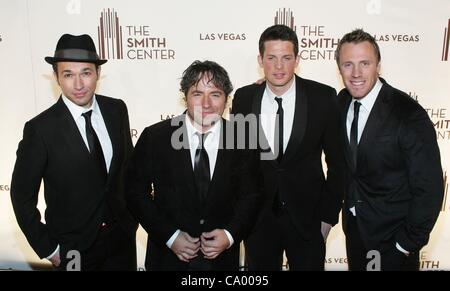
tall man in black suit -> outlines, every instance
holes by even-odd
[[[380,51],[375,39],[360,28],[345,35],[339,43],[336,52],[336,59],[345,87],[338,95],[342,114],[342,122],[345,126],[341,136],[345,145],[345,156],[348,168],[348,181],[343,212],[343,224],[346,235],[346,246],[350,270],[364,270],[368,269],[383,270],[419,270],[419,250],[428,243],[429,236],[439,214],[443,196],[443,178],[439,150],[433,125],[424,109],[405,93],[394,88],[379,77],[380,63]],[[369,250],[376,250],[382,256],[371,254],[367,255]],[[381,266],[378,259],[381,258]]]
[[[47,258],[60,269],[91,270],[136,270],[136,251],[135,236],[137,224],[127,209],[125,201],[123,177],[126,164],[132,152],[132,146],[127,109],[123,101],[95,94],[95,90],[100,73],[100,66],[107,61],[98,58],[93,40],[87,35],[76,36],[65,34],[59,39],[54,56],[44,58],[48,63],[52,64],[57,81],[63,93],[55,104],[25,124],[23,136],[17,151],[17,158],[11,182],[11,198],[17,220],[28,241],[40,258]],[[44,225],[37,207],[38,196],[41,180],[44,180],[46,209]]]
[[[259,85],[254,84],[238,89],[234,95],[232,114],[257,115],[259,127],[260,150],[270,148],[275,159],[266,159],[267,155],[261,155],[259,170],[263,177],[260,185],[264,189],[265,199],[259,214],[259,219],[245,243],[248,265],[250,270],[281,270],[283,253],[285,249],[290,270],[324,270],[325,242],[330,229],[337,223],[343,197],[344,185],[344,161],[340,139],[339,116],[336,100],[336,90],[323,84],[295,76],[295,70],[299,61],[297,36],[293,30],[283,25],[275,25],[266,29],[262,34],[259,41],[259,64],[264,70],[266,82]],[[324,151],[328,169],[326,179],[323,171],[321,158]],[[257,136],[254,132],[251,137]]]
[[[146,128],[141,135],[136,145],[127,176],[127,195],[130,209],[148,234],[146,265],[147,270],[239,270],[239,244],[246,236],[255,221],[260,199],[256,186],[252,163],[257,162],[252,151],[234,148],[234,126],[222,117],[232,86],[226,71],[217,63],[209,61],[196,61],[183,72],[180,91],[184,92],[187,109],[185,113],[170,120],[163,121]]]

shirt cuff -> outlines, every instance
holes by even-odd
[[[400,251],[406,255],[407,255],[411,254],[406,250],[401,247],[398,243],[397,241],[396,243],[396,248]]]
[[[175,232],[166,243],[166,246],[169,248],[171,248],[172,245],[175,240],[180,232],[179,228],[178,230],[175,231]]]
[[[230,243],[230,244],[227,248],[227,249],[231,247],[234,243],[234,240],[231,234],[225,229],[224,230],[224,231]]]
[[[355,206],[354,206],[349,209],[349,210],[352,214],[352,215],[356,217],[356,210]]]
[[[54,255],[58,253],[60,249],[60,246],[59,243],[56,249],[53,253],[46,257],[46,259],[51,259]]]

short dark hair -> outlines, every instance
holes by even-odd
[[[377,58],[377,62],[378,64],[381,60],[380,50],[378,45],[374,37],[362,29],[356,29],[344,35],[343,37],[339,42],[335,52],[335,56],[337,64],[339,67],[340,53],[343,44],[348,43],[352,43],[357,44],[362,42],[367,41],[372,45],[375,51]]]
[[[52,67],[55,74],[58,75],[58,71],[57,66],[58,62],[56,62],[52,64]],[[96,64],[95,65],[96,71],[98,74],[98,69],[100,65]]]
[[[208,79],[208,83],[211,82],[218,88],[224,91],[226,97],[228,97],[233,90],[233,87],[227,72],[224,68],[215,62],[206,60],[202,62],[198,60],[196,60],[184,71],[181,79],[180,86],[180,91],[184,93],[185,96],[187,96],[189,90],[192,86],[196,85],[206,76]]]
[[[296,32],[289,27],[285,25],[273,25],[264,30],[260,37],[259,42],[259,52],[262,58],[265,50],[265,41],[277,40],[288,41],[292,43],[294,47],[294,53],[297,58],[297,56],[299,51],[299,47],[298,40]]]

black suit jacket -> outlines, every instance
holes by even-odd
[[[25,124],[23,138],[19,145],[11,185],[11,199],[18,223],[30,244],[40,258],[48,257],[59,244],[61,257],[65,257],[65,252],[71,249],[84,250],[92,244],[98,232],[102,218],[101,208],[105,200],[113,213],[114,217],[126,233],[135,234],[137,224],[126,208],[123,177],[126,164],[132,152],[132,146],[127,109],[123,101],[99,95],[95,95],[112,143],[113,155],[107,180],[106,186],[101,184],[95,167],[73,117],[61,98],[54,105]],[[45,217],[46,224],[41,222],[41,215],[36,207],[41,180],[44,182],[44,195],[46,204]]]
[[[138,140],[129,168],[127,182],[127,191],[129,206],[139,222],[147,232],[149,237],[147,250],[146,267],[151,270],[182,269],[188,268],[188,264],[180,261],[172,251],[165,244],[178,228],[193,237],[199,237],[202,232],[207,232],[217,228],[229,231],[234,240],[233,246],[218,256],[212,263],[214,269],[231,268],[224,262],[235,261],[234,268],[238,269],[239,244],[246,236],[253,225],[259,205],[259,195],[254,182],[253,174],[249,169],[253,160],[251,151],[219,148],[214,171],[206,200],[202,202],[196,190],[187,134],[184,123],[186,115],[181,115],[172,119],[160,122],[145,129]],[[223,119],[222,128],[221,144],[226,144],[225,132],[230,123]],[[172,139],[179,141],[184,145],[181,149],[173,148]]]
[[[411,252],[419,251],[428,241],[429,235],[438,216],[443,198],[443,178],[439,150],[433,125],[424,109],[405,93],[393,88],[382,79],[383,85],[371,111],[358,145],[356,170],[353,165],[345,125],[341,136],[346,146],[345,155],[349,171],[345,209],[343,213],[345,231],[348,212],[352,200],[360,200],[356,205],[357,222],[363,241],[368,249],[378,249],[383,243],[398,242],[401,247]],[[346,117],[352,98],[347,90],[343,89],[338,96],[342,114],[342,123],[346,125]]]
[[[339,113],[336,100],[336,91],[332,88],[320,83],[295,76],[296,88],[296,102],[292,132],[281,164],[274,160],[261,160],[259,169],[263,178],[263,185],[265,196],[264,205],[260,213],[261,219],[267,211],[271,211],[275,195],[277,191],[286,204],[287,211],[299,233],[305,239],[309,239],[320,230],[320,222],[323,221],[333,225],[337,223],[342,203],[344,191],[344,176],[345,164],[343,154],[343,146],[340,139],[340,133]],[[254,84],[238,89],[234,96],[232,114],[247,114],[251,113],[259,115],[261,111],[261,102],[266,86],[266,82],[259,85]],[[328,170],[325,178],[321,162],[322,152],[325,153]],[[267,140],[262,136],[262,141],[266,143],[262,148],[267,148]],[[259,135],[264,135],[262,128],[258,126]],[[255,227],[264,227],[259,224]]]

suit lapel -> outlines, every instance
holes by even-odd
[[[370,113],[362,134],[360,141],[358,145],[358,160],[360,160],[360,154],[366,152],[370,151],[371,140],[377,136],[377,133],[381,128],[384,122],[389,116],[393,107],[390,88],[387,84],[383,84],[372,109]]]
[[[296,100],[295,105],[294,118],[292,127],[292,131],[288,142],[285,154],[283,158],[282,163],[284,163],[290,159],[297,151],[303,139],[305,133],[307,120],[307,94],[306,89],[301,78],[295,76],[296,82]]]
[[[110,103],[106,102],[102,95],[96,95],[96,99],[108,133],[109,137],[111,141],[112,147],[113,152],[109,171],[108,178],[108,183],[111,176],[113,177],[112,173],[114,173],[118,166],[118,157],[117,155],[120,151],[119,147],[121,146],[121,131],[120,129],[122,118],[117,111],[115,107],[112,107]]]
[[[382,79],[383,85],[377,97],[364,128],[358,145],[358,150],[357,157],[358,161],[357,165],[360,164],[361,159],[365,152],[370,152],[371,140],[377,136],[377,132],[382,128],[383,122],[387,119],[391,112],[393,107],[393,103],[391,97],[391,87]],[[344,139],[346,161],[350,168],[355,171],[350,148],[347,133],[347,113],[352,100],[352,98],[348,91],[344,89],[341,102],[341,121],[345,126],[341,137]]]
[[[183,147],[180,149],[175,149],[171,148],[173,152],[171,165],[172,169],[176,169],[175,173],[174,180],[185,179],[185,183],[181,183],[187,186],[186,192],[194,199],[193,203],[194,207],[199,207],[200,203],[200,198],[196,189],[195,180],[194,175],[188,135],[186,126],[185,122],[186,114],[186,110],[185,113],[173,118],[176,119],[173,124],[179,124],[176,126],[172,126],[171,136],[173,136],[174,132],[181,129],[182,131],[179,141]]]
[[[75,121],[72,115],[62,99],[62,97],[60,97],[56,104],[56,110],[58,114],[61,121],[61,126],[57,128],[62,128],[61,133],[65,140],[68,147],[72,150],[74,154],[80,157],[89,158],[89,151],[86,145]]]
[[[262,100],[266,85],[266,82],[264,82],[264,83],[258,86],[256,90],[252,99],[252,111],[250,111],[259,116],[261,113],[261,104]]]
[[[347,132],[348,131],[347,124],[347,115],[352,99],[351,95],[346,91],[345,90],[346,94],[341,98],[343,98],[341,106],[341,124],[345,125],[341,128],[343,128],[341,136],[345,149],[345,153],[344,155],[348,166],[353,169],[354,165],[354,164],[352,160],[352,156],[348,137]]]
[[[207,201],[213,198],[214,194],[218,192],[214,190],[217,186],[220,186],[220,180],[227,175],[226,170],[226,165],[228,156],[228,152],[226,148],[226,130],[227,122],[223,118],[222,121],[220,133],[220,137],[219,146],[216,159],[214,170],[208,190]]]
[[[269,145],[268,140],[265,134],[261,124],[261,115],[262,99],[265,91],[266,85],[266,81],[264,83],[258,86],[253,97],[252,106],[252,111],[257,117],[257,124],[258,122],[257,131],[257,136],[258,140],[257,142],[259,146],[260,151],[264,153],[271,154],[271,149]],[[275,158],[266,160],[271,164],[276,167],[278,163]]]

